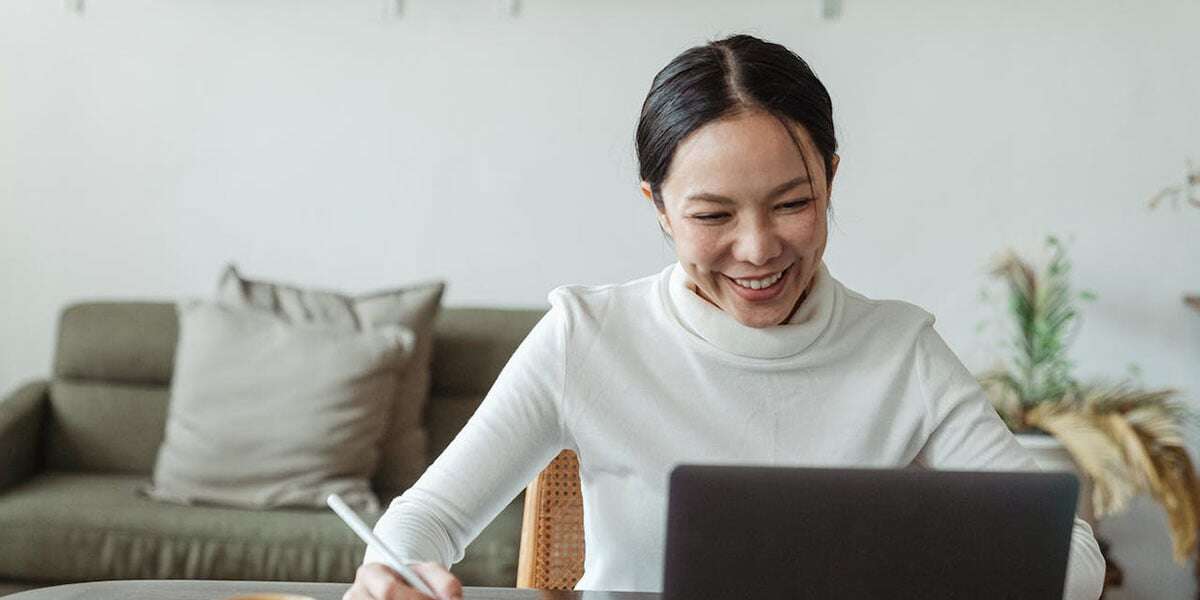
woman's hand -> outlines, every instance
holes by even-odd
[[[462,600],[462,583],[446,569],[439,564],[431,562],[422,562],[409,565],[436,594],[436,598],[432,599],[409,586],[395,571],[381,563],[366,563],[357,570],[355,580],[344,596],[342,600]]]

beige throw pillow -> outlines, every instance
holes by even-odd
[[[409,328],[416,336],[411,358],[401,372],[388,425],[382,441],[380,464],[372,480],[375,491],[385,503],[405,490],[420,476],[429,462],[427,454],[427,433],[423,423],[423,416],[429,396],[433,327],[445,286],[443,282],[435,281],[358,296],[351,296],[332,291],[305,288],[283,283],[245,278],[233,265],[229,265],[221,277],[218,288],[218,299],[224,303],[270,310],[294,323],[320,323],[356,331],[399,325]]]
[[[155,498],[182,503],[210,503],[252,508],[323,507],[327,494],[337,493],[360,510],[377,511],[380,505],[368,482],[379,460],[379,445],[397,386],[397,377],[414,342],[413,333],[397,325],[362,332],[320,325],[291,323],[269,311],[188,300],[178,305],[180,329],[164,443],[160,449],[149,494]]]

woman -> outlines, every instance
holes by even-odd
[[[933,317],[913,304],[868,299],[842,286],[823,266],[830,192],[839,161],[828,93],[803,60],[779,45],[742,35],[687,50],[658,73],[644,104],[636,136],[643,195],[654,204],[661,228],[673,242],[679,261],[657,274],[618,285],[560,287],[549,294],[551,309],[521,344],[464,430],[411,489],[393,502],[375,531],[420,565],[418,570],[442,598],[459,598],[461,586],[445,567],[462,558],[466,544],[564,447],[578,452],[585,505],[585,574],[577,588],[661,591],[667,475],[675,463],[733,462],[804,465],[1014,470],[1037,469],[986,401],[979,386],[932,328]],[[1088,524],[1075,521],[1066,598],[1092,600],[1100,595],[1104,563]],[[370,550],[347,598],[418,598]]]

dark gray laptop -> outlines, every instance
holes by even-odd
[[[1067,473],[962,472],[925,470],[825,469],[680,465],[671,472],[664,577],[664,600],[727,599],[991,599],[1058,600],[1062,597],[1078,490],[1076,477]]]

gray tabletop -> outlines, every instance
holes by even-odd
[[[4,600],[65,600],[69,599],[106,600],[220,600],[241,594],[260,593],[291,594],[319,600],[340,600],[350,584],[341,583],[261,582],[237,581],[159,580],[128,580],[79,583],[37,589],[6,596]],[[607,592],[588,591],[580,592],[549,591],[503,588],[466,587],[464,591],[464,600],[660,600],[662,595],[655,593]]]

